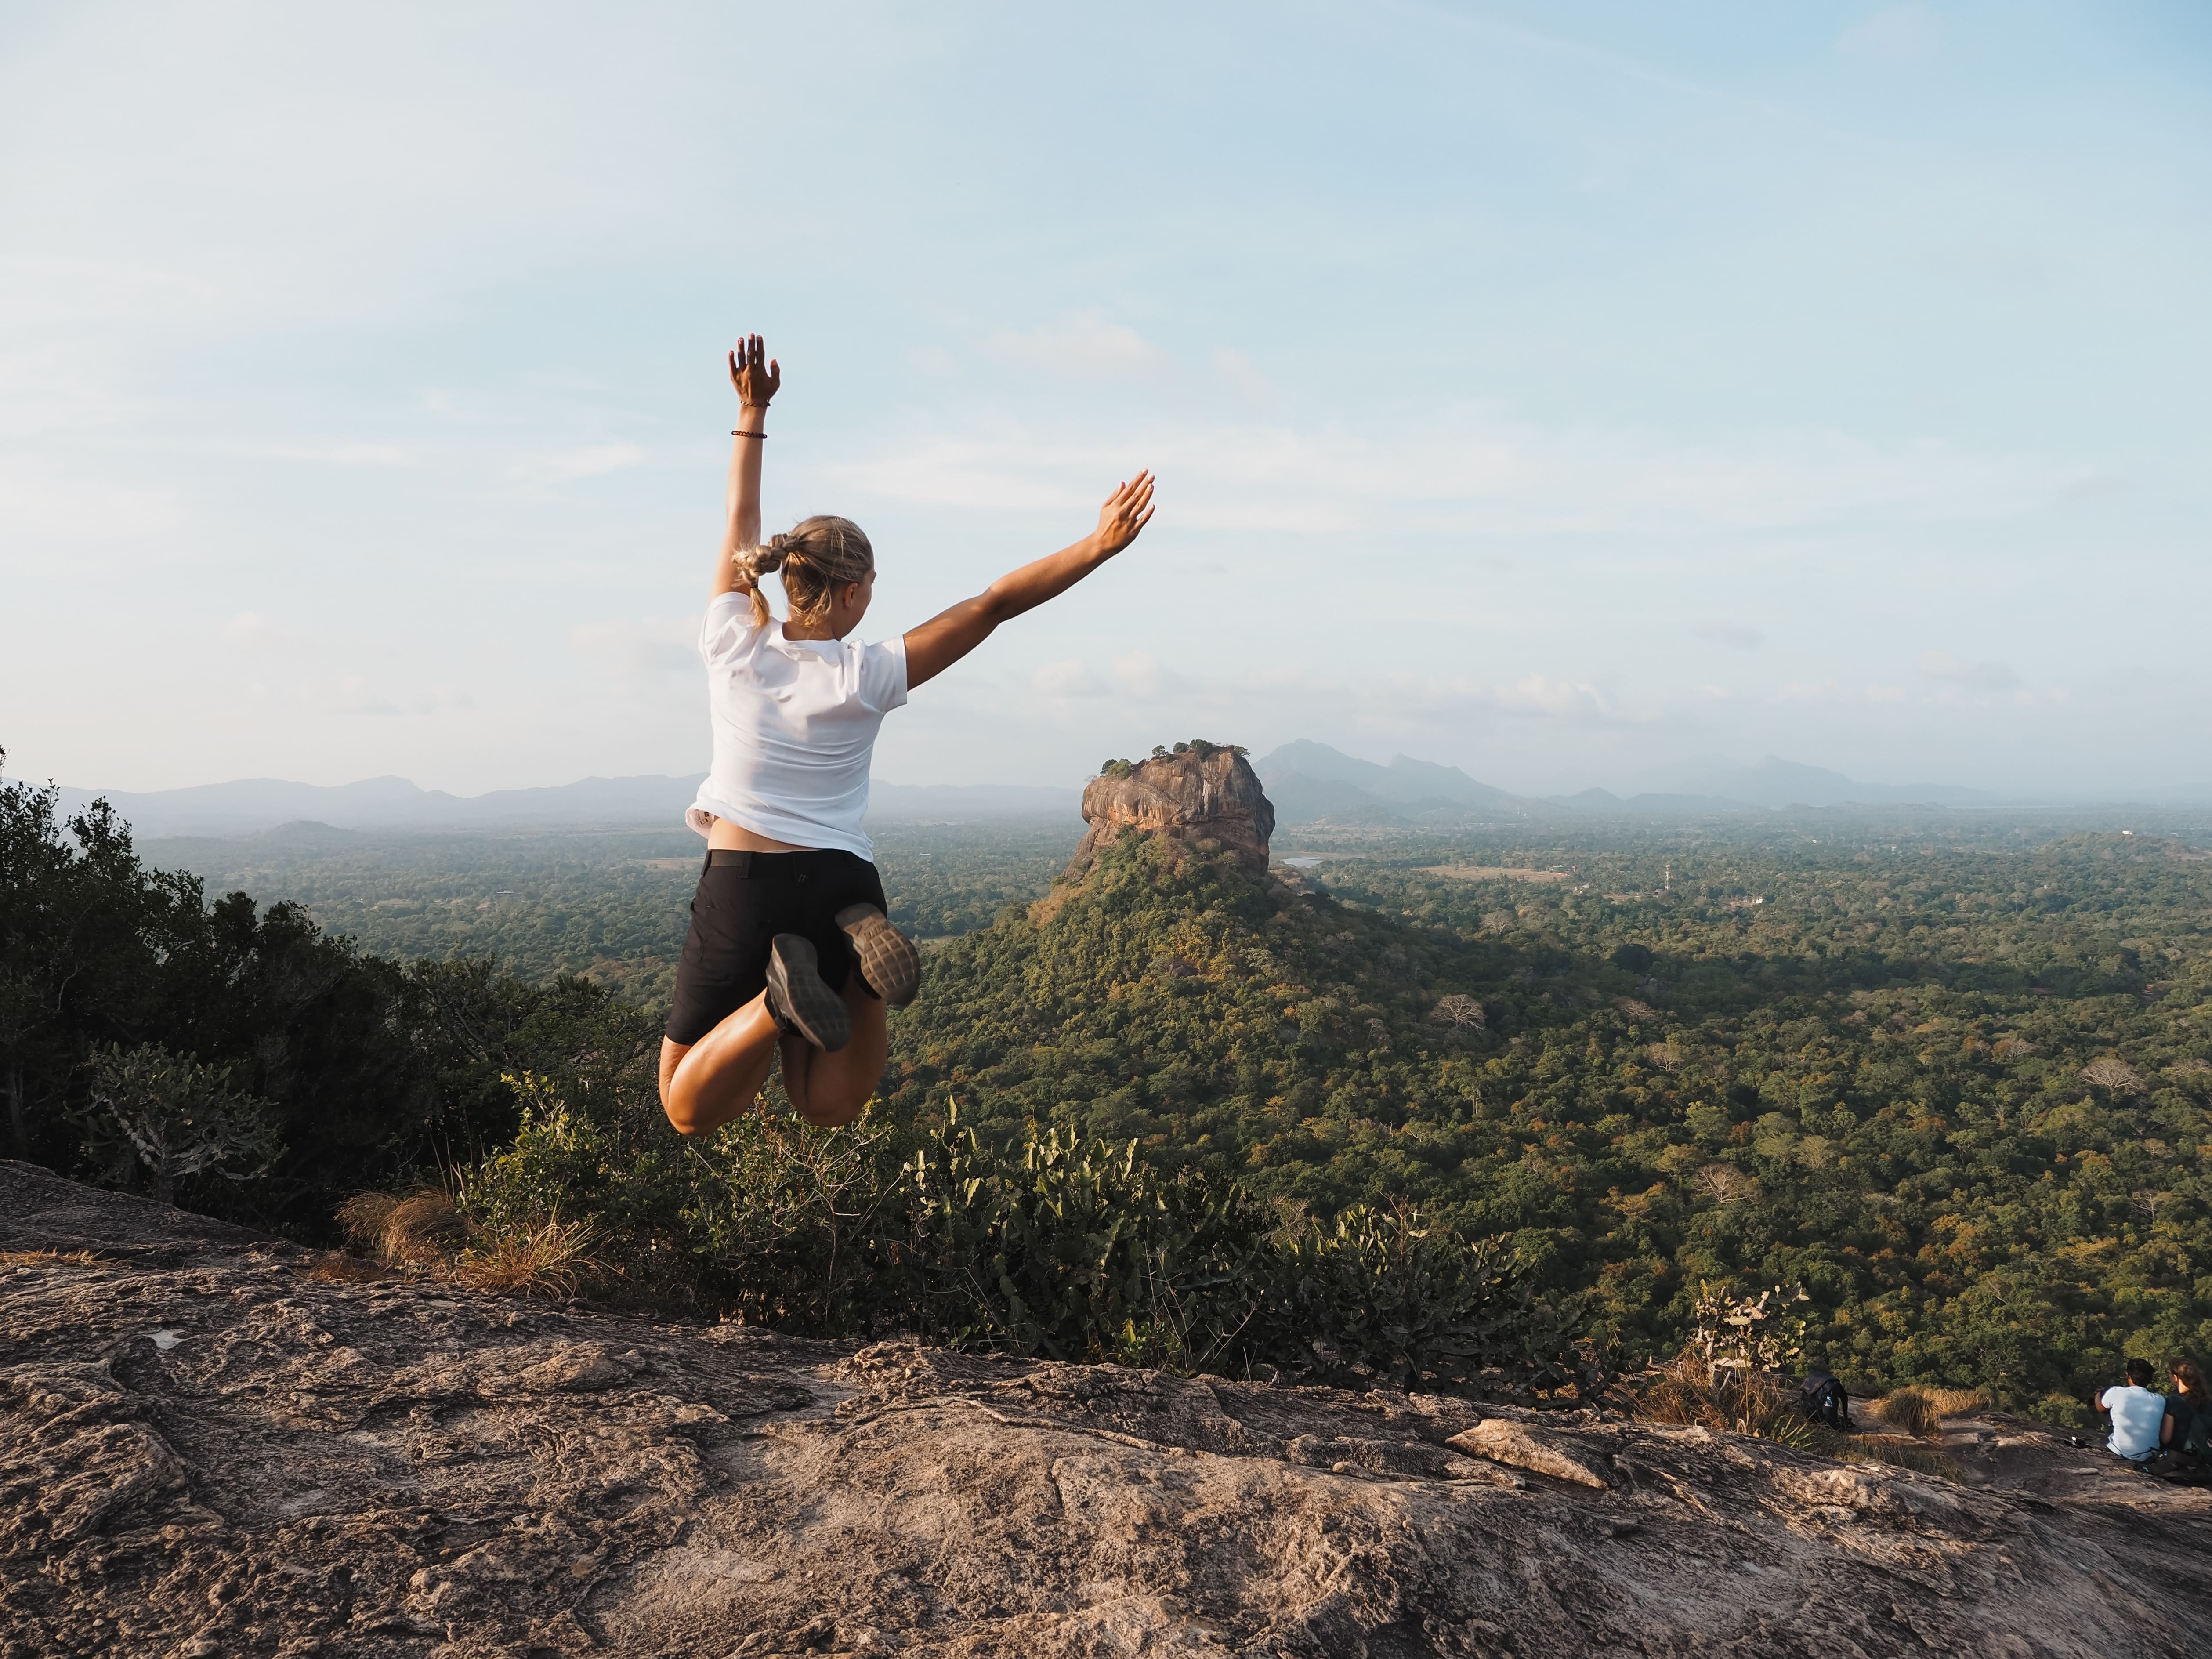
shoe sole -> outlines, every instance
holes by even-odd
[[[851,906],[836,915],[836,923],[849,937],[859,957],[861,974],[868,988],[891,1007],[904,1007],[913,1001],[918,991],[921,962],[917,947],[872,904]]]
[[[842,998],[821,979],[817,956],[811,943],[798,934],[779,934],[774,939],[767,972],[769,1007],[780,1024],[795,1031],[811,1045],[826,1052],[836,1052],[848,1043],[851,1032],[849,1013]]]

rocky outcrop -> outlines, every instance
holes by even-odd
[[[1266,871],[1275,814],[1258,779],[1240,750],[1213,746],[1203,754],[1190,750],[1138,763],[1123,772],[1111,769],[1086,785],[1081,807],[1089,827],[1067,870],[1072,876],[1087,870],[1097,849],[1132,831],[1166,835],[1207,850],[1216,848],[1231,849],[1255,874]]]
[[[344,1266],[310,1252],[0,1163],[0,1652],[9,1656],[699,1656],[856,1654],[1055,1659],[1106,1654],[1351,1659],[1435,1655],[2133,1655],[2193,1652],[2211,1613],[2212,1496],[2166,1489],[2039,1428],[1997,1419],[1954,1429],[1974,1486],[1820,1459],[1746,1437],[1382,1393],[1355,1395],[952,1354],[900,1343],[852,1347],[518,1302]]]

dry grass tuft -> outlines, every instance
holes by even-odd
[[[301,1271],[302,1277],[315,1282],[338,1284],[357,1284],[372,1282],[384,1277],[386,1269],[343,1251],[331,1251],[322,1255]]]
[[[1985,1392],[1980,1389],[1967,1389],[1930,1388],[1923,1390],[1934,1406],[1940,1419],[1957,1417],[1989,1409],[1992,1403]]]
[[[1798,1390],[1787,1380],[1773,1373],[1709,1366],[1693,1350],[1668,1366],[1622,1384],[1635,1414],[1640,1419],[1746,1434],[1843,1462],[1878,1462],[1955,1482],[1964,1479],[1961,1466],[1938,1449],[1899,1437],[1844,1433],[1802,1415]],[[1899,1389],[1890,1399],[1906,1395],[1918,1401],[1917,1409],[1932,1413],[1939,1401],[1981,1401],[1978,1391]]]
[[[48,1250],[0,1252],[0,1267],[68,1265],[77,1266],[95,1265],[105,1259],[88,1250],[64,1252]]]
[[[442,1188],[425,1188],[405,1194],[362,1193],[345,1201],[336,1213],[349,1238],[387,1266],[426,1267],[447,1261],[468,1243],[471,1225]]]
[[[1941,1440],[1942,1419],[1987,1408],[1989,1402],[1986,1395],[1979,1389],[1925,1388],[1915,1385],[1899,1388],[1882,1398],[1864,1402],[1868,1410],[1878,1416],[1885,1428],[1923,1440]]]
[[[1843,1437],[1844,1443],[1834,1454],[1840,1461],[1856,1462],[1877,1462],[1955,1482],[1964,1481],[1964,1468],[1954,1457],[1935,1448],[1893,1437]]]
[[[586,1287],[604,1283],[615,1275],[591,1254],[593,1231],[589,1221],[562,1222],[556,1217],[537,1226],[482,1239],[462,1255],[454,1267],[453,1278],[470,1288],[497,1293],[563,1299],[574,1298]]]
[[[1742,1369],[1711,1367],[1693,1351],[1643,1379],[1632,1379],[1625,1384],[1637,1416],[1648,1420],[1748,1434],[1809,1449],[1823,1449],[1822,1440],[1839,1440],[1844,1437],[1805,1417],[1799,1408],[1797,1391],[1774,1374]]]
[[[1896,1389],[1880,1399],[1867,1401],[1865,1408],[1879,1419],[1884,1427],[1895,1432],[1923,1439],[1938,1433],[1939,1417],[1933,1401],[1923,1389],[1911,1386]]]
[[[368,1254],[380,1267],[343,1252],[331,1252],[306,1268],[306,1276],[329,1283],[360,1283],[377,1279],[386,1267],[431,1273],[465,1287],[494,1293],[568,1299],[620,1276],[591,1254],[595,1237],[591,1222],[551,1218],[539,1224],[486,1232],[470,1221],[443,1188],[426,1188],[407,1194],[362,1193],[345,1201],[336,1216],[356,1250]]]

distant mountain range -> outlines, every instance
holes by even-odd
[[[1749,767],[1717,760],[1692,761],[1647,775],[1641,790],[1626,797],[1597,788],[1567,796],[1520,797],[1454,769],[1399,754],[1384,765],[1357,758],[1317,741],[1286,743],[1254,763],[1282,824],[1390,823],[1480,817],[1535,818],[1612,814],[1705,815],[1850,805],[1982,807],[2027,804],[1955,786],[1864,784],[1834,771],[1769,757]],[[106,792],[106,797],[141,838],[252,835],[283,825],[320,824],[349,830],[455,831],[566,827],[672,826],[680,823],[703,775],[587,778],[568,785],[458,796],[389,775],[331,787],[262,778],[151,793]],[[871,823],[961,822],[985,819],[1080,820],[1080,790],[1071,788],[877,783],[872,785]],[[99,791],[63,788],[65,811],[89,803]]]
[[[1283,826],[1325,819],[1346,825],[1474,816],[1528,818],[1576,814],[1710,814],[1849,805],[1919,805],[1964,807],[2010,805],[1996,795],[1949,785],[1865,785],[1837,772],[1769,757],[1749,767],[1711,761],[1692,763],[1650,775],[1646,790],[1625,797],[1598,787],[1566,796],[1521,797],[1478,781],[1462,771],[1399,755],[1384,766],[1358,759],[1321,743],[1301,740],[1283,745],[1254,763]]]
[[[74,811],[103,794],[140,839],[252,835],[280,826],[319,824],[348,830],[441,831],[595,826],[679,825],[703,775],[586,779],[562,787],[496,791],[469,798],[422,788],[401,777],[381,777],[331,787],[261,778],[156,792],[100,792],[64,787],[60,792],[64,811]],[[1063,819],[1080,824],[1079,790],[994,786],[901,785],[878,781],[872,785],[870,822],[964,821],[985,818]]]
[[[1957,786],[1927,783],[1887,785],[1860,782],[1833,770],[1790,762],[1770,756],[1748,767],[1711,760],[1685,763],[1649,774],[1641,781],[1646,790],[1659,793],[1734,800],[1770,808],[1804,805],[1910,804],[1984,807],[2014,803],[1996,794]]]

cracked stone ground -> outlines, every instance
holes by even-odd
[[[313,1252],[0,1162],[0,1656],[441,1656],[890,1654],[976,1656],[1821,1655],[2144,1655],[2193,1652],[2212,1613],[2212,1492],[2164,1487],[2036,1425],[1990,1416],[1949,1425],[1968,1484],[1817,1459],[1746,1437],[1395,1395],[1361,1395],[958,1355],[903,1344],[833,1345],[463,1293],[431,1280],[320,1280]]]

